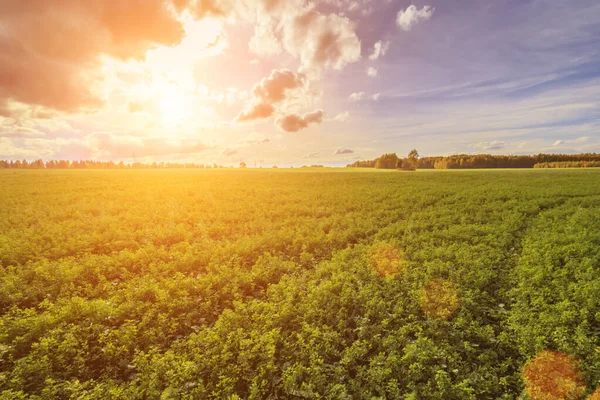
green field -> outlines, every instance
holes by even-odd
[[[600,170],[528,170],[408,172],[366,170],[248,170],[0,171],[0,399],[526,399],[523,369],[547,349],[572,359],[575,377],[550,386],[556,398],[582,399],[600,387]]]

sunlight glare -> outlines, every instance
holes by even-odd
[[[190,107],[184,93],[173,86],[170,86],[165,92],[161,94],[158,104],[158,108],[160,115],[161,124],[165,127],[175,127],[181,125],[190,115]]]

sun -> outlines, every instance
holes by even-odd
[[[189,113],[190,107],[189,102],[184,93],[178,90],[174,87],[170,87],[165,92],[161,94],[157,105],[160,115],[161,124],[165,127],[174,127],[182,125],[191,113]]]

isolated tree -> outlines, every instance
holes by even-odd
[[[247,166],[245,162],[240,162],[239,167],[240,168],[246,168]]]
[[[418,165],[419,154],[417,150],[416,149],[412,149],[408,155],[408,161],[413,168],[416,169]]]

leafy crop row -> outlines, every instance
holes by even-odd
[[[0,397],[10,399],[201,399],[205,398],[454,399],[514,399],[528,391],[536,399],[536,391],[553,391],[522,372],[540,370],[536,357],[543,361],[556,352],[577,363],[568,371],[581,373],[571,391],[582,398],[600,386],[599,318],[600,256],[600,174],[593,170],[559,170],[411,173],[361,173],[357,172],[174,170],[140,171],[7,171],[0,171]]]

